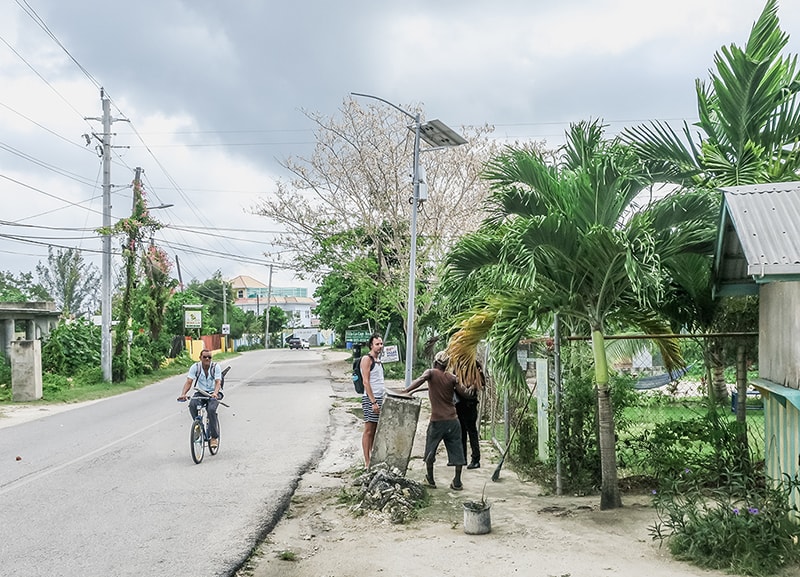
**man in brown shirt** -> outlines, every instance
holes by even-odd
[[[433,368],[427,370],[402,391],[407,394],[418,388],[424,383],[428,382],[428,394],[431,407],[430,420],[427,431],[424,461],[428,470],[425,479],[428,486],[436,488],[433,467],[440,442],[444,441],[448,457],[448,466],[455,466],[455,475],[450,485],[451,490],[462,490],[461,473],[466,461],[461,441],[461,430],[454,402],[454,394],[456,390],[466,394],[466,389],[461,385],[453,374],[446,372],[449,358],[444,350],[435,355]]]

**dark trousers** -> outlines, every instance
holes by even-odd
[[[206,408],[209,416],[209,434],[211,438],[219,438],[218,425],[218,418],[217,411],[219,403],[218,399],[212,399],[196,396],[191,399],[189,406],[190,413],[193,419],[197,417],[198,411],[197,405],[201,403],[206,404]]]
[[[458,418],[461,425],[461,436],[464,453],[466,457],[467,437],[469,440],[472,462],[480,462],[480,456],[479,435],[477,426],[478,414],[478,403],[469,401],[461,401],[456,404]]]

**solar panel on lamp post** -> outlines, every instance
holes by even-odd
[[[414,339],[416,319],[415,299],[416,289],[417,218],[420,199],[420,166],[419,162],[420,148],[420,139],[434,147],[447,147],[458,146],[467,142],[464,138],[439,120],[432,120],[421,124],[420,113],[413,114],[382,98],[373,95],[352,92],[352,95],[378,100],[390,106],[413,120],[413,124],[409,127],[414,133],[413,162],[413,187],[411,225],[411,239],[409,267],[405,364],[405,388],[411,384],[414,355]]]

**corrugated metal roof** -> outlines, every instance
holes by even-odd
[[[715,260],[715,270],[718,294],[738,294],[755,291],[746,289],[747,285],[756,290],[754,283],[760,283],[800,279],[800,182],[788,182],[722,188],[723,207]]]

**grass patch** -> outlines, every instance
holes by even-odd
[[[110,383],[102,380],[102,370],[98,368],[87,369],[73,377],[66,377],[49,373],[42,373],[42,386],[43,392],[42,399],[27,404],[73,403],[100,399],[139,389],[167,378],[186,373],[193,362],[175,362],[147,374],[138,375],[120,383]],[[8,383],[0,383],[0,406],[12,403],[12,387],[9,379]],[[215,363],[239,355],[236,353],[215,354]]]
[[[277,556],[280,560],[287,561],[291,561],[293,562],[298,560],[296,553],[290,550],[283,550],[278,553]]]

